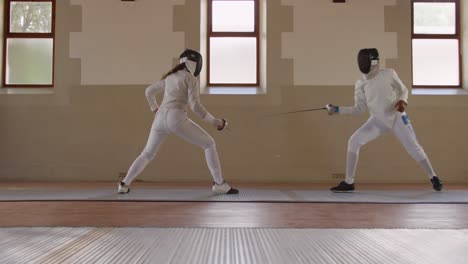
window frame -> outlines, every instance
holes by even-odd
[[[412,88],[436,88],[440,89],[445,88],[451,89],[456,88],[462,88],[463,72],[462,58],[461,25],[461,13],[460,0],[411,0],[411,58],[412,80]],[[415,39],[438,40],[442,39],[449,40],[458,40],[458,51],[459,71],[458,75],[459,79],[459,85],[414,85],[413,74],[414,70],[413,51],[413,41]],[[415,3],[455,3],[455,34],[414,34],[414,9]]]
[[[4,0],[4,13],[3,54],[2,81],[2,88],[50,88],[54,87],[55,81],[55,38],[56,30],[55,32],[56,14],[56,0]],[[7,52],[7,39],[30,39],[32,38],[39,39],[52,39],[52,84],[6,84]],[[51,29],[51,33],[33,33],[29,32],[25,33],[21,32],[10,32],[10,25],[11,3],[13,2],[49,2],[52,4]]]
[[[207,85],[210,86],[242,87],[258,87],[260,84],[260,21],[260,0],[228,0],[231,1],[245,1],[254,2],[254,23],[255,23],[253,32],[233,32],[219,31],[213,32],[212,13],[212,6],[214,1],[227,1],[225,0],[207,0],[207,14],[208,18],[207,25],[207,60],[206,64],[207,72]],[[225,37],[248,38],[256,38],[256,83],[212,83],[210,76],[210,50],[211,46],[210,39],[213,37],[218,37],[220,38]]]

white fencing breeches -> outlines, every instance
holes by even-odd
[[[215,183],[221,184],[223,181],[219,158],[217,152],[215,143],[212,137],[203,129],[187,117],[185,110],[173,109],[160,109],[152,125],[147,143],[143,151],[130,167],[127,174],[123,182],[128,185],[133,181],[135,177],[139,175],[147,165],[155,156],[159,148],[165,139],[172,133],[180,137],[188,142],[196,145],[202,148],[205,152],[206,161]]]
[[[418,162],[424,169],[430,178],[436,175],[435,174],[425,153],[422,147],[418,142],[412,126],[406,113],[398,113],[394,124],[392,128],[385,126],[383,122],[379,121],[376,117],[371,116],[366,123],[357,130],[351,137],[348,142],[348,154],[347,161],[346,182],[351,185],[354,181],[360,148],[369,142],[379,137],[388,131],[391,130],[403,145],[412,158]]]

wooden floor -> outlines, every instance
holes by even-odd
[[[0,227],[50,227],[54,226],[83,227],[221,227],[264,228],[430,228],[453,229],[468,228],[468,204],[348,204],[286,203],[239,203],[217,202],[111,202],[107,201],[93,202],[0,202]],[[5,188],[99,188],[113,183],[0,183],[0,191]],[[287,189],[326,189],[331,186],[327,184],[254,184],[238,183],[236,187]],[[393,185],[361,185],[356,186],[361,189],[385,190],[392,189],[415,189],[430,188],[430,186],[417,184]],[[160,188],[174,187],[185,188],[205,186],[209,189],[210,185],[188,183],[184,185],[167,183],[136,183],[131,187]],[[446,190],[468,190],[468,185],[446,185]]]

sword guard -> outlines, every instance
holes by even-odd
[[[217,128],[218,131],[221,131],[225,129],[225,127],[226,129],[228,125],[228,121],[226,119],[222,119],[223,123],[223,124],[222,126]]]

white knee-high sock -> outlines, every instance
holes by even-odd
[[[349,184],[353,184],[354,182],[355,175],[358,161],[359,157],[359,153],[349,152],[347,154],[347,162],[346,177],[345,182]]]
[[[130,185],[130,184],[135,178],[135,177],[139,175],[148,164],[149,162],[149,160],[145,155],[141,154],[133,163],[130,167],[124,180],[123,181],[126,185]]]
[[[430,162],[428,158],[425,159],[419,162],[420,166],[422,167],[430,179],[436,175]]]
[[[222,184],[224,181],[222,176],[220,163],[215,144],[209,147],[209,148],[205,149],[205,156],[208,167],[212,175],[213,179],[216,184]]]

